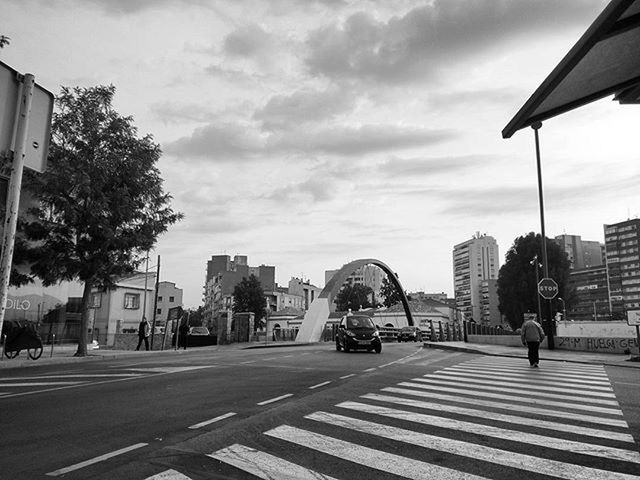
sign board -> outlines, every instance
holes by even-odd
[[[523,322],[525,322],[529,320],[537,321],[537,314],[535,313],[524,313],[523,316]]]
[[[633,326],[640,326],[640,310],[629,310],[631,311],[627,311],[627,321],[628,325]]]
[[[45,171],[48,152],[50,131],[54,100],[54,94],[35,84],[29,121],[27,137],[27,144],[25,154],[25,167],[41,172]],[[18,80],[18,72],[0,61],[0,157],[5,156],[13,147],[16,114],[18,110],[21,84]]]
[[[182,307],[179,306],[175,307],[169,308],[167,322],[172,321],[170,322],[177,320],[181,318],[183,314],[183,310]]]
[[[543,278],[538,284],[538,291],[541,296],[546,299],[550,300],[556,297],[559,289],[557,283],[551,278]]]

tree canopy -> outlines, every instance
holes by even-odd
[[[388,308],[396,304],[401,302],[401,293],[391,281],[389,281],[388,277],[384,277],[382,281],[380,291],[380,295],[383,300],[383,305]]]
[[[56,100],[47,170],[42,174],[30,174],[25,177],[25,187],[37,202],[37,207],[30,209],[25,228],[26,237],[33,242],[28,248],[28,257],[31,262],[31,274],[39,277],[46,286],[63,281],[77,280],[84,283],[80,336],[77,355],[86,355],[87,332],[90,293],[93,286],[110,286],[117,277],[132,273],[140,264],[146,252],[154,247],[156,239],[183,216],[170,207],[171,196],[163,192],[163,182],[156,164],[162,152],[149,134],[139,139],[132,118],[119,115],[112,106],[115,86],[97,86],[90,88],[63,88]]]
[[[262,286],[258,278],[252,274],[249,278],[243,277],[242,281],[234,287],[233,296],[233,313],[250,312],[254,313],[254,331],[258,329],[262,319],[265,315],[266,301]]]
[[[356,283],[356,284],[343,286],[335,298],[336,308],[339,311],[348,311],[350,308],[353,312],[364,308],[369,308],[373,306],[373,291],[370,287]]]
[[[533,259],[537,256],[538,263],[542,264],[542,250],[541,235],[532,232],[524,236],[517,237],[507,253],[504,265],[500,268],[498,280],[499,309],[514,330],[520,327],[523,321],[523,314],[528,312],[537,313],[538,290],[536,280],[536,267]],[[571,297],[566,290],[569,273],[570,263],[566,254],[556,242],[546,238],[549,276],[557,282],[559,289],[558,296],[566,300]],[[549,319],[547,301],[541,298],[542,312],[542,319]],[[539,268],[538,278],[543,279],[543,268]]]

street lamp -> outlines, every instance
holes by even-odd
[[[541,306],[540,295],[538,291],[538,285],[540,281],[539,278],[539,273],[538,269],[543,266],[538,261],[538,256],[537,253],[529,263],[535,266],[536,286],[537,311],[538,315],[538,321],[540,322],[542,321],[541,314]]]

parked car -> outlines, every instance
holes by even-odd
[[[188,335],[209,335],[210,333],[207,327],[199,326],[194,326],[189,328]]]
[[[397,338],[398,342],[409,341],[417,342],[422,341],[423,337],[422,332],[419,327],[415,326],[405,326],[407,327],[402,327],[398,334]]]
[[[370,317],[363,315],[347,315],[342,318],[337,329],[336,340],[336,350],[348,352],[351,350],[364,349],[381,353],[382,349],[382,343],[377,329]]]

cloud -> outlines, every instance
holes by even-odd
[[[223,50],[227,55],[252,58],[263,55],[272,48],[272,37],[266,31],[256,24],[250,24],[242,27],[226,36],[223,43]]]
[[[182,138],[165,146],[165,152],[177,155],[212,159],[218,161],[246,160],[258,157],[264,159],[280,155],[302,155],[309,159],[319,154],[327,154],[343,156],[351,156],[433,145],[454,138],[454,131],[434,130],[419,126],[387,125],[383,124],[356,126],[344,125],[293,130],[269,134],[263,133],[253,125],[248,123],[237,122],[220,124],[214,123],[196,129],[191,136]]]
[[[262,122],[265,129],[280,129],[310,122],[318,122],[331,119],[343,113],[351,112],[356,102],[356,96],[347,89],[334,86],[323,91],[313,90],[299,90],[290,95],[277,95],[271,98],[264,107],[255,112],[254,119]]]
[[[334,198],[335,193],[338,188],[337,184],[327,177],[319,178],[313,177],[303,182],[295,184],[290,184],[276,189],[261,198],[286,203],[304,197],[308,197],[313,203],[324,202],[328,201]]]
[[[433,78],[441,69],[473,56],[483,55],[492,47],[503,47],[517,37],[561,30],[574,25],[583,25],[592,20],[603,3],[598,0],[569,0],[561,2],[550,0],[529,1],[463,0],[436,0],[428,5],[416,8],[401,16],[393,17],[386,22],[377,20],[369,13],[361,12],[351,15],[343,24],[324,27],[311,32],[307,40],[309,51],[306,62],[311,73],[335,79],[356,78],[373,80],[385,83],[409,81]]]
[[[209,121],[213,114],[212,110],[197,103],[187,104],[179,104],[164,102],[150,105],[150,110],[152,114],[165,123],[181,123],[185,121],[194,122],[204,122]]]
[[[467,156],[457,156],[430,158],[411,158],[407,159],[395,158],[390,159],[377,165],[377,170],[380,175],[386,178],[390,177],[399,178],[405,177],[409,178],[437,174],[455,174],[469,169],[487,165],[497,158],[496,156],[484,155],[471,155]]]
[[[418,126],[376,124],[359,126],[335,126],[297,132],[293,131],[285,135],[273,135],[270,139],[270,148],[277,150],[313,153],[321,153],[348,156],[355,156],[393,150],[427,146],[443,142],[455,137],[454,131],[436,130]]]
[[[162,9],[168,6],[176,6],[180,8],[207,5],[207,0],[108,0],[62,0],[55,3],[55,8],[74,8],[74,5],[93,6],[103,10],[106,14],[117,16],[133,14],[148,10],[155,10]],[[47,7],[53,7],[53,3],[48,0],[32,0]],[[24,3],[26,0],[12,0],[16,3]],[[66,3],[68,7],[61,6],[62,3]]]
[[[220,161],[240,160],[248,158],[264,149],[265,141],[253,126],[239,123],[213,123],[206,126],[195,129],[190,137],[184,137],[167,145],[164,150],[168,153],[184,156],[203,158],[208,158]]]

